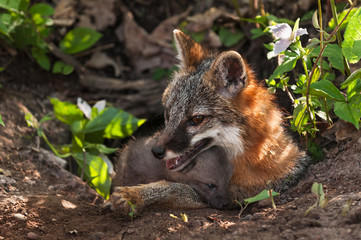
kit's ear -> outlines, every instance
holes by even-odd
[[[227,98],[231,98],[235,96],[248,84],[248,80],[246,66],[240,54],[234,51],[226,51],[217,56],[212,65],[210,71],[212,75],[213,82],[221,95]]]
[[[180,67],[184,69],[194,69],[204,60],[205,56],[206,55],[204,50],[201,45],[195,42],[192,38],[185,34],[181,31],[177,29],[176,28],[173,32],[175,41],[176,49],[177,47],[178,56],[177,56],[180,62]]]

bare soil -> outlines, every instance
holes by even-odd
[[[9,67],[0,77],[3,86],[0,90],[0,112],[7,127],[0,127],[0,239],[351,239],[361,239],[361,132],[354,130],[343,133],[344,140],[327,144],[325,161],[310,166],[305,176],[294,188],[282,193],[276,200],[277,211],[267,202],[250,206],[238,217],[239,210],[221,211],[213,209],[187,210],[149,210],[133,219],[120,217],[111,212],[101,209],[103,199],[77,177],[52,162],[50,157],[37,149],[36,131],[26,126],[23,112],[29,110],[39,119],[52,109],[47,96],[55,96],[72,101],[79,93],[87,95],[87,90],[80,86],[75,76],[65,77],[46,73],[30,62],[22,60],[20,55],[16,67]],[[69,134],[60,123],[51,121],[44,127],[49,138],[56,143],[69,142]],[[305,211],[316,202],[316,196],[310,192],[313,181],[322,183],[329,203],[323,208],[315,208],[305,217]],[[188,214],[188,223],[182,220],[180,213]],[[41,141],[39,146],[46,147]],[[177,215],[178,219],[170,216]]]

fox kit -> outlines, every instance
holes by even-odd
[[[165,163],[166,167],[172,171],[181,171],[194,161],[194,159],[214,146],[224,149],[227,155],[224,161],[229,161],[233,168],[233,172],[229,188],[232,199],[242,200],[255,194],[264,189],[269,181],[276,184],[287,176],[292,175],[300,171],[300,162],[303,158],[303,154],[284,131],[282,124],[282,114],[273,101],[273,97],[255,78],[252,71],[239,53],[232,51],[226,51],[219,54],[215,54],[205,49],[179,30],[174,30],[174,36],[180,62],[180,68],[173,76],[168,86],[164,92],[162,102],[164,106],[165,126],[151,150],[154,156]],[[129,200],[145,205],[153,203],[146,202],[150,193],[160,196],[156,201],[169,197],[163,189],[169,187],[167,182],[162,181],[136,188],[118,188],[111,198],[112,202],[120,208],[127,208],[125,202]],[[182,196],[183,202],[174,201],[172,208],[196,206],[199,199],[191,194]]]
[[[118,167],[116,176],[113,180],[113,186],[133,186],[139,184],[144,184],[164,180],[186,184],[193,188],[198,195],[201,201],[213,208],[223,208],[229,205],[232,200],[229,194],[229,184],[232,174],[232,168],[230,162],[225,160],[226,156],[226,152],[221,148],[215,146],[197,156],[193,161],[180,171],[172,171],[167,168],[165,162],[155,158],[151,153],[151,149],[155,142],[154,136],[150,138],[143,138],[129,144],[125,150],[123,150],[117,164]]]

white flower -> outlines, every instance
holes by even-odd
[[[273,50],[274,54],[276,55],[286,50],[292,42],[295,42],[297,37],[306,34],[308,34],[307,30],[303,28],[298,28],[292,31],[292,29],[289,25],[285,23],[281,23],[274,26],[269,26],[270,30],[278,41],[276,41]]]

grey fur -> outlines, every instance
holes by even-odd
[[[221,148],[214,147],[197,156],[195,160],[188,166],[181,171],[172,171],[167,169],[165,162],[153,157],[150,150],[155,142],[155,137],[143,138],[129,144],[127,148],[122,152],[118,162],[118,168],[116,176],[113,181],[113,186],[132,186],[140,184],[145,184],[162,180],[177,182],[186,184],[193,188],[203,202],[214,208],[223,208],[229,206],[232,201],[228,190],[231,177],[233,172],[230,162],[225,159],[227,156],[224,150]]]

